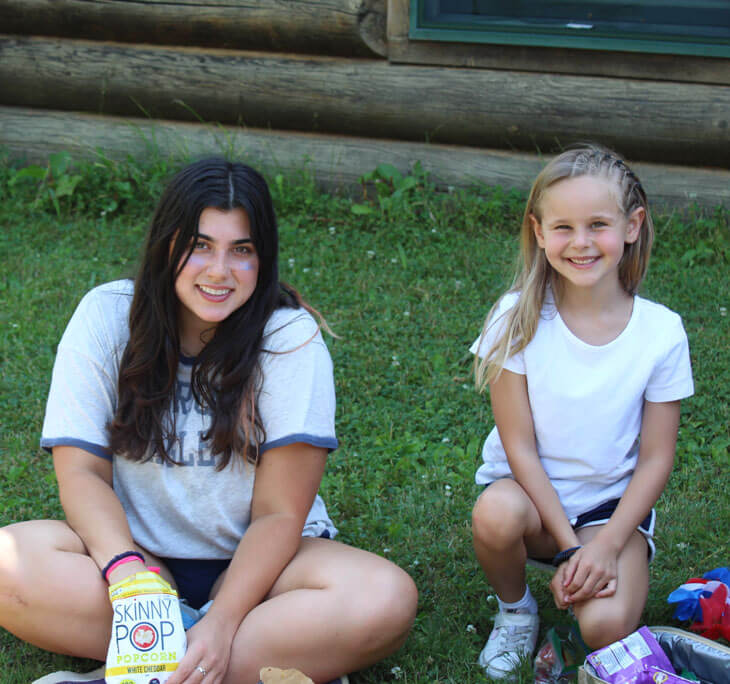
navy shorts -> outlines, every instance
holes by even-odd
[[[586,527],[606,524],[617,507],[620,499],[612,499],[570,520],[573,529],[576,530]],[[656,517],[656,513],[653,508],[636,529],[644,536],[648,546],[648,559],[650,563],[653,559],[655,554],[655,545],[653,540]],[[540,564],[551,564],[552,559],[531,559]]]
[[[570,521],[574,530],[589,526],[606,524],[617,507],[619,503],[620,499],[612,499],[586,512],[581,514],[574,519]],[[653,507],[650,512],[638,526],[637,529],[644,537],[648,546],[649,563],[653,560],[656,551],[653,539],[656,519],[656,513]]]
[[[212,588],[219,577],[229,566],[231,559],[193,559],[161,558],[161,560],[169,570],[176,583],[179,598],[185,600],[190,607],[197,609],[208,602]],[[318,536],[325,538],[331,538],[330,531],[326,529]]]
[[[229,566],[231,559],[215,559],[209,560],[189,559],[161,558],[161,560],[169,570],[173,577],[177,586],[178,595],[180,599],[185,599],[190,606],[197,609],[208,601],[213,586],[218,578]]]

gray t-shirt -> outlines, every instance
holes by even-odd
[[[135,542],[161,557],[208,559],[230,559],[249,524],[255,467],[236,458],[222,471],[215,471],[215,459],[201,436],[208,429],[210,418],[193,399],[190,384],[193,360],[183,358],[178,369],[175,413],[178,441],[170,455],[184,466],[166,465],[157,456],[141,464],[110,453],[107,426],[116,411],[118,368],[129,337],[128,316],[133,290],[132,281],[117,281],[92,289],[80,302],[65,331],[58,348],[40,444],[47,450],[60,445],[77,446],[113,462],[113,486],[125,510]],[[267,436],[260,452],[299,441],[332,450],[337,447],[334,424],[335,396],[331,357],[312,317],[307,311],[282,308],[274,312],[266,325],[260,362],[263,380],[257,406]],[[302,534],[306,535],[337,534],[321,498],[317,496]]]

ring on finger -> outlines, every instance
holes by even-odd
[[[196,669],[205,677],[207,674],[207,670],[201,665],[199,665]]]

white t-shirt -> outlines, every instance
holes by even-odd
[[[67,327],[58,348],[40,444],[47,449],[60,445],[77,446],[113,462],[113,486],[125,510],[135,542],[161,557],[208,559],[230,559],[248,526],[256,468],[234,457],[223,471],[215,471],[215,459],[201,436],[209,428],[210,418],[193,399],[190,384],[193,360],[182,358],[177,374],[176,433],[179,439],[170,455],[184,466],[163,464],[158,456],[140,464],[110,453],[107,426],[116,411],[118,369],[129,337],[128,316],[133,290],[132,281],[116,281],[93,289],[81,301]],[[260,360],[263,380],[257,406],[267,437],[259,452],[299,441],[332,450],[337,447],[334,422],[335,396],[331,357],[312,317],[304,309],[277,309],[266,324]],[[305,525],[304,534],[319,535],[326,530],[333,536],[336,532],[318,495]]]
[[[528,395],[535,431],[537,450],[543,466],[560,499],[568,518],[572,520],[580,514],[611,499],[620,498],[628,485],[637,461],[644,401],[667,402],[689,397],[694,391],[687,338],[680,317],[665,307],[636,296],[630,320],[618,337],[604,345],[594,346],[581,341],[565,325],[548,293],[534,337],[522,351],[509,358],[504,366],[507,370],[527,376]],[[512,475],[496,425],[485,441],[482,454],[484,464],[477,470],[476,483],[485,484]],[[502,318],[517,302],[519,294],[511,291],[501,299],[486,335],[472,344],[470,351],[485,356],[503,326]]]

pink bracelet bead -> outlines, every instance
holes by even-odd
[[[117,561],[110,566],[106,571],[105,576],[108,583],[109,579],[109,575],[118,567],[124,564],[131,562],[142,562],[140,558],[136,556],[128,556]]]

